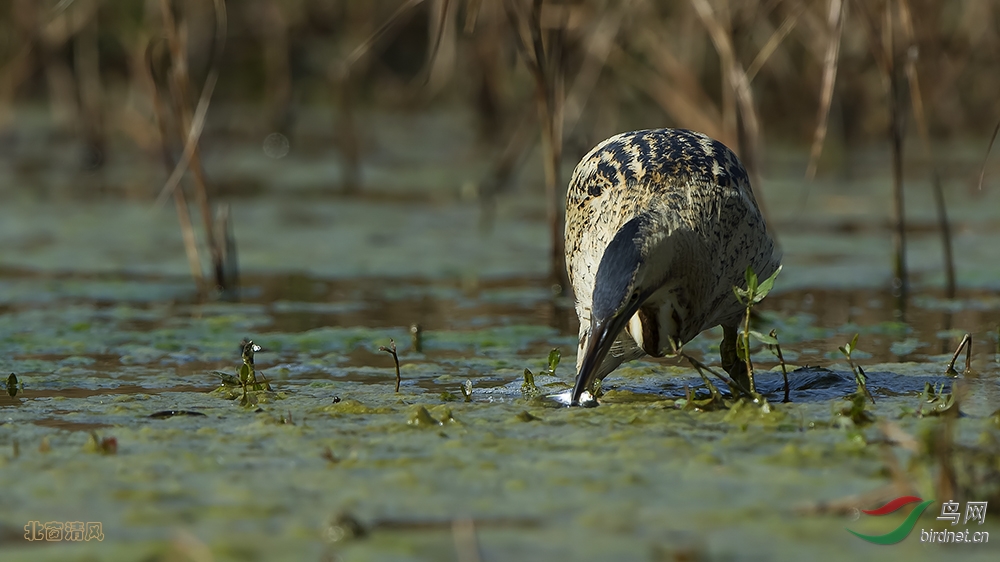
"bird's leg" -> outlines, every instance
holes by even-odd
[[[750,389],[750,383],[745,362],[741,361],[738,356],[737,349],[737,332],[735,326],[731,326],[723,325],[724,337],[720,347],[721,362],[723,368],[737,384],[746,389]]]

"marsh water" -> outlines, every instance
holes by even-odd
[[[936,502],[905,541],[888,547],[865,543],[845,529],[878,535],[900,524],[859,514],[901,494],[935,499],[942,468],[932,447],[947,424],[963,502],[994,500],[982,528],[998,539],[1000,408],[1000,194],[975,188],[978,150],[948,153],[946,193],[953,231],[960,295],[944,299],[941,248],[926,170],[914,161],[907,184],[908,254],[914,292],[901,313],[890,290],[889,184],[887,155],[876,147],[841,156],[817,182],[801,181],[805,154],[775,147],[758,191],[784,251],[784,270],[754,319],[755,330],[776,331],[789,372],[790,402],[784,404],[782,376],[775,354],[759,346],[754,353],[758,385],[770,406],[739,404],[711,411],[690,407],[689,397],[705,396],[705,384],[688,363],[677,359],[632,362],[609,376],[599,408],[562,408],[544,397],[567,389],[574,377],[577,326],[572,304],[546,281],[547,225],[536,172],[528,170],[485,222],[474,191],[489,163],[457,132],[422,143],[420,121],[379,137],[358,195],[337,194],[337,159],[329,153],[292,150],[285,159],[268,158],[256,145],[206,151],[206,166],[232,209],[241,270],[241,291],[233,302],[198,294],[189,276],[173,208],[154,208],[149,192],[163,180],[153,158],[112,161],[98,174],[67,174],[21,155],[0,172],[0,367],[18,379],[16,394],[0,396],[0,549],[5,560],[467,560],[476,551],[486,560],[817,560],[960,557],[995,561],[997,545],[921,544],[919,529],[946,529]],[[243,337],[261,346],[254,363],[273,388],[248,406],[219,390],[221,373],[237,373]],[[103,541],[25,541],[26,523],[100,521]],[[850,366],[839,348],[860,334],[852,358],[868,374],[873,424],[851,419],[847,397],[858,388]],[[971,373],[944,376],[953,352],[965,333],[973,335]],[[711,330],[687,345],[686,352],[717,366],[720,331]],[[945,402],[928,394],[949,394],[959,382],[961,417],[933,415]],[[393,358],[378,348],[397,344],[402,382],[397,394]],[[525,368],[535,373],[541,397],[522,393]],[[563,354],[554,374],[541,374],[554,347]],[[48,157],[73,160],[69,149]]]

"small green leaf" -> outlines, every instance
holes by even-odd
[[[746,271],[745,276],[747,283],[747,293],[752,297],[756,294],[758,286],[758,280],[756,275],[751,266],[748,266]]]
[[[241,384],[240,380],[235,376],[231,374],[218,371],[213,371],[212,373],[217,376],[220,377],[222,386],[229,386],[233,387],[240,386]]]
[[[778,343],[777,338],[771,335],[766,335],[756,331],[751,330],[749,333],[751,337],[767,345],[777,345]]]
[[[850,358],[850,352],[848,348],[850,347],[850,344],[847,344],[847,346],[842,346],[838,348],[846,357]]]
[[[244,363],[240,368],[239,372],[239,376],[241,383],[246,384],[251,382],[251,373],[250,368],[248,364]]]
[[[532,398],[539,395],[541,392],[535,384],[533,373],[527,367],[524,371],[524,381],[521,386],[521,393],[526,398]]]
[[[764,298],[772,289],[777,276],[781,272],[782,266],[779,266],[772,275],[762,282],[757,286],[756,298],[757,303]]]
[[[859,336],[860,335],[856,333],[852,339],[850,343],[849,350],[852,351],[856,349],[857,343]]]
[[[550,374],[554,375],[561,358],[561,352],[559,348],[553,348],[550,352],[548,356],[548,369]]]
[[[12,372],[7,379],[6,384],[7,393],[13,398],[17,394],[18,388],[18,380],[15,373]]]

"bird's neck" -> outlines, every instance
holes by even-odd
[[[637,344],[647,354],[654,357],[661,357],[671,353],[680,345],[683,320],[682,312],[684,309],[678,301],[676,293],[669,288],[664,287],[655,293],[641,305],[639,309],[630,319],[626,328],[629,334]]]

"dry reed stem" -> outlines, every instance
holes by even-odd
[[[363,42],[356,47],[343,61],[347,71],[358,61],[367,54],[380,39],[390,30],[396,25],[405,23],[412,14],[411,9],[422,3],[425,0],[407,0],[404,4],[400,5],[390,17],[384,22]]]
[[[181,110],[180,116],[186,137],[183,154],[157,198],[156,205],[160,206],[176,187],[187,168],[199,168],[191,162],[197,158],[198,143],[204,126],[208,108],[218,77],[226,35],[227,20],[224,0],[213,0],[216,11],[216,22],[215,45],[212,62],[196,108],[192,117],[187,101],[187,96],[190,88],[185,51],[178,29],[171,10],[171,0],[161,0],[161,10],[163,15],[164,25],[174,70],[171,74],[179,91],[174,100]],[[211,214],[209,212],[207,226],[210,233]],[[210,240],[212,234],[207,234]]]
[[[270,127],[274,130],[283,130],[287,127],[291,102],[292,86],[290,56],[289,25],[279,5],[277,0],[268,0],[262,7],[265,15],[262,19],[261,25],[262,55],[266,80],[265,92],[267,104],[270,108]]]
[[[982,190],[986,169],[990,153],[1000,130],[1000,123],[999,121],[995,127],[988,145],[979,177],[978,184],[978,189]]]
[[[450,74],[450,70],[443,68],[446,64],[443,53],[447,51],[450,55],[451,62],[454,63],[455,39],[453,21],[457,4],[449,0],[433,0],[437,8],[437,17],[435,17],[434,10],[430,10],[430,34],[432,38],[431,48],[428,52],[423,75],[423,86],[431,92],[440,91]]]
[[[736,56],[731,33],[716,14],[707,0],[690,0],[706,28],[719,56],[724,78],[723,100],[727,100],[728,94],[727,90],[731,89],[735,107],[739,109],[733,116],[734,135],[738,140],[738,150],[757,188],[757,202],[761,212],[766,218],[767,212],[761,193],[762,188],[758,156],[761,141],[759,119],[748,77]],[[727,101],[723,102],[723,122],[724,130],[730,131],[727,114],[731,111],[727,107]]]
[[[968,375],[971,371],[972,335],[967,332],[956,349],[946,370],[946,375],[957,376],[957,372],[954,368],[955,364],[963,349],[966,351],[965,366],[964,374]]]
[[[216,12],[215,47],[210,68],[192,117],[187,101],[187,95],[190,86],[188,76],[186,50],[182,42],[182,38],[170,8],[171,0],[160,0],[160,7],[163,14],[163,22],[171,55],[172,77],[176,84],[180,98],[173,101],[181,108],[181,123],[186,137],[183,153],[157,197],[155,205],[160,206],[177,186],[193,159],[198,148],[198,142],[205,124],[205,119],[215,86],[219,78],[219,69],[226,38],[226,7],[225,0],[214,0]]]
[[[932,188],[941,237],[945,272],[945,293],[947,298],[952,299],[956,294],[956,278],[951,233],[941,182],[940,174],[931,149],[929,129],[927,123],[916,64],[919,50],[915,40],[915,34],[908,0],[898,0],[899,17],[906,45],[906,57],[905,70],[909,85],[910,100],[921,140],[925,159],[930,163],[932,171]]]
[[[794,11],[785,18],[779,28],[775,30],[747,68],[746,73],[748,82],[752,82],[756,75],[763,66],[774,53],[783,41],[791,32],[795,27],[802,13],[806,10],[807,4],[803,3],[796,5]]]
[[[205,283],[201,266],[201,262],[185,196],[182,189],[174,189],[173,195],[186,255],[191,273],[199,292],[203,291]],[[149,72],[150,96],[159,130],[161,147],[161,154],[166,172],[172,170],[175,165],[171,156],[168,144],[170,137],[167,121],[168,116],[158,89],[153,56],[154,44],[149,42],[145,50],[146,68]]]
[[[238,296],[239,282],[239,272],[236,241],[231,216],[231,210],[228,204],[218,205],[215,221],[216,232],[215,233],[216,239],[222,243],[222,256],[224,287],[224,297],[234,299]]]
[[[175,112],[179,117],[182,138],[186,134],[184,150],[181,158],[160,194],[157,203],[176,188],[185,170],[191,170],[195,188],[195,196],[198,204],[213,267],[215,281],[218,288],[227,290],[222,244],[216,237],[207,184],[201,163],[198,142],[203,129],[208,108],[221,66],[221,58],[226,38],[227,20],[224,0],[214,0],[216,24],[211,65],[193,116],[187,100],[191,90],[190,80],[186,58],[186,38],[174,19],[171,7],[171,0],[161,0],[161,10],[171,58],[170,89]]]
[[[18,88],[30,78],[34,71],[32,64],[35,58],[32,53],[32,46],[29,42],[0,69],[0,127],[6,127],[12,112],[13,101]]]
[[[334,90],[334,98],[338,100],[339,110],[339,117],[336,124],[338,143],[344,162],[342,181],[342,190],[347,193],[357,193],[361,185],[360,160],[361,147],[355,116],[355,104],[353,86],[354,69],[390,31],[406,23],[413,15],[413,9],[424,2],[424,0],[408,0],[402,4],[363,41],[359,44],[342,60],[331,65],[327,73]],[[435,38],[433,51],[428,57],[428,68],[427,75],[429,80],[431,65],[435,58],[440,38]],[[444,24],[438,27],[443,33]]]
[[[739,144],[738,119],[738,108],[735,89],[737,85],[733,82],[732,69],[736,63],[735,56],[729,37],[729,31],[715,15],[712,7],[707,0],[689,0],[696,14],[707,31],[719,58],[721,74],[721,109],[722,139],[724,143],[735,148],[737,152],[742,154],[742,148]]]
[[[517,121],[517,125],[514,129],[500,156],[495,162],[487,177],[480,185],[478,195],[481,205],[480,229],[485,233],[492,231],[495,215],[495,205],[496,197],[508,187],[511,179],[515,173],[521,166],[534,145],[534,128],[538,116],[535,108],[527,107]]]
[[[528,14],[522,13],[519,0],[506,0],[504,6],[522,59],[534,78],[536,102],[540,120],[548,222],[550,229],[550,280],[560,286],[562,292],[568,291],[570,285],[565,265],[565,244],[563,236],[563,217],[560,211],[562,197],[560,171],[562,147],[563,102],[562,33],[561,27],[550,32],[547,50],[542,36],[541,15],[543,0],[533,0]]]
[[[611,8],[605,12],[582,43],[586,46],[586,57],[569,90],[564,106],[563,135],[571,136],[582,114],[588,98],[594,90],[607,61],[622,23],[622,14],[631,7],[632,0],[625,0],[620,9]]]
[[[893,236],[894,256],[894,288],[898,293],[897,309],[902,313],[909,291],[908,275],[906,263],[906,243],[905,210],[903,184],[903,145],[904,137],[901,92],[896,62],[895,45],[895,36],[893,32],[892,5],[890,0],[885,6],[883,25],[883,48],[887,54],[886,58],[888,71],[888,98],[890,114],[890,136],[892,151],[893,195],[892,218],[894,225]]]
[[[902,156],[903,152],[903,118],[901,108],[902,103],[896,62],[895,41],[893,30],[892,1],[888,0],[884,3],[881,19],[870,11],[867,3],[860,0],[855,0],[868,36],[870,49],[880,72],[887,97],[890,123],[888,133],[892,154],[892,168],[893,184],[891,213],[893,254],[893,292],[896,298],[896,309],[899,314],[903,315],[908,294],[908,279],[906,261],[905,211],[904,201]]]
[[[821,94],[817,117],[817,123],[806,172],[806,180],[812,180],[815,176],[819,158],[827,135],[829,115],[837,72],[843,27],[843,23],[846,7],[842,0],[830,0],[830,8],[828,18],[828,26],[830,30],[830,36],[824,58]]]
[[[468,0],[466,10],[466,17],[463,28],[463,32],[466,34],[471,34],[474,32],[478,19],[481,7],[482,0]]]
[[[100,61],[98,49],[98,24],[97,11],[93,0],[83,0],[81,7],[70,12],[75,17],[84,20],[79,25],[79,31],[73,36],[74,66],[76,75],[80,110],[79,115],[80,133],[87,147],[87,160],[86,164],[88,168],[99,168],[104,162],[105,140],[102,103],[103,95],[100,72]]]
[[[341,65],[334,73],[332,80],[339,106],[339,117],[335,125],[337,132],[337,143],[344,161],[344,166],[341,180],[343,191],[347,193],[355,193],[360,190],[361,182],[361,150],[357,124],[355,118],[354,96],[352,80],[353,75],[346,65]]]
[[[637,47],[655,67],[656,73],[652,72],[635,59],[616,46],[612,50],[611,57],[616,71],[636,88],[643,90],[680,125],[699,131],[730,144],[735,140],[726,138],[727,133],[722,127],[722,114],[718,106],[702,88],[698,76],[675,56],[673,48],[664,39],[670,32],[662,27],[645,27],[632,34]]]

